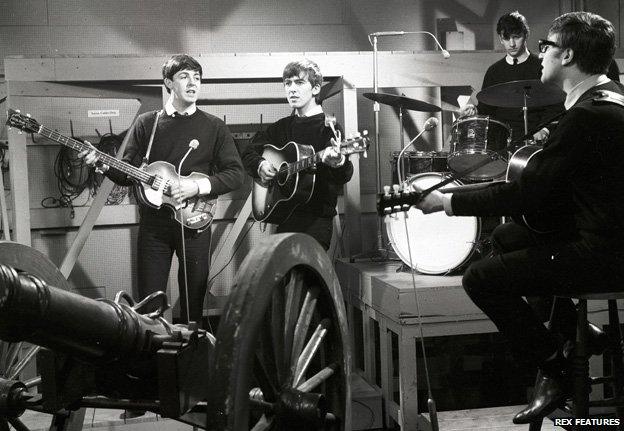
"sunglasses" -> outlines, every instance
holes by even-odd
[[[540,53],[545,53],[550,46],[554,47],[561,48],[558,44],[552,41],[544,39],[539,39],[538,42],[538,49]]]

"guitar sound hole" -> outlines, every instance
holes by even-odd
[[[278,184],[278,185],[283,186],[288,180],[289,176],[288,172],[287,165],[288,164],[284,163],[278,168],[278,172],[275,178]]]

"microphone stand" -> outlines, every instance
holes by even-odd
[[[183,266],[184,282],[184,291],[186,310],[186,318],[187,324],[190,324],[190,316],[189,299],[188,282],[187,265],[186,250],[185,239],[184,220],[181,220],[180,227]],[[195,148],[189,144],[189,148],[181,160],[178,166],[178,188],[181,184],[181,168],[184,162],[188,156]],[[197,322],[201,327],[201,321]],[[181,211],[182,206],[178,209]]]
[[[440,48],[445,59],[449,57],[449,53],[441,45],[437,39],[432,33],[425,31],[416,31],[402,32],[386,32],[389,34],[383,34],[384,32],[369,34],[369,40],[373,49],[373,92],[378,93],[378,79],[379,74],[378,65],[378,36],[400,36],[406,34],[426,34],[432,37],[439,48]],[[379,115],[380,106],[379,102],[374,101],[373,105],[374,117],[374,123],[375,135],[374,146],[376,155],[375,166],[377,195],[382,192],[383,186],[381,176],[380,147],[380,138]],[[383,222],[379,217],[377,223],[377,242],[376,240],[377,249],[373,253],[373,257],[375,256],[387,260],[390,252],[382,234]]]

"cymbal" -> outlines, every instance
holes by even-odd
[[[387,105],[398,107],[409,110],[425,112],[437,112],[441,111],[441,108],[437,106],[418,100],[407,97],[384,93],[363,93],[365,98]]]
[[[521,108],[524,106],[524,94],[527,93],[526,104],[527,108],[546,106],[563,102],[565,99],[565,93],[559,88],[550,84],[544,84],[538,79],[532,80],[522,80],[512,81],[491,86],[480,91],[476,96],[479,102],[498,107]]]

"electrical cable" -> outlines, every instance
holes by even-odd
[[[208,280],[208,284],[209,284],[219,275],[225,270],[232,261],[236,253],[242,244],[243,241],[253,226],[254,226],[256,222],[255,220],[251,222],[251,223],[241,238],[238,244],[235,249],[234,249],[230,258],[219,271],[215,274]]]

